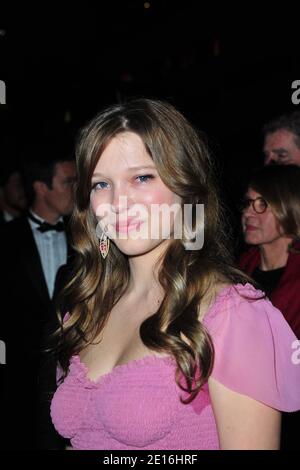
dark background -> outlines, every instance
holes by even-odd
[[[217,4],[208,5],[200,1],[149,0],[148,4],[141,0],[110,0],[109,2],[54,4],[16,5],[0,22],[0,49],[1,61],[0,78],[6,82],[7,104],[0,106],[1,168],[9,158],[26,161],[35,150],[42,156],[48,141],[57,142],[58,148],[73,148],[74,138],[79,127],[105,105],[121,100],[129,96],[143,96],[166,99],[173,103],[200,129],[207,133],[211,147],[220,165],[221,180],[226,198],[233,207],[242,190],[243,182],[252,168],[262,163],[262,124],[281,113],[298,108],[291,102],[292,82],[300,78],[299,62],[300,56],[298,13],[292,5],[271,6],[264,15],[260,6],[244,3],[240,6],[220,10]]]
[[[104,106],[132,96],[143,96],[168,100],[184,113],[196,127],[206,132],[213,152],[219,165],[220,181],[226,203],[231,210],[234,233],[238,235],[239,219],[237,204],[250,171],[263,163],[261,127],[266,121],[285,112],[300,109],[291,102],[292,82],[300,78],[300,15],[294,4],[287,2],[269,5],[266,12],[262,10],[263,4],[241,2],[236,6],[225,2],[222,11],[217,3],[208,4],[199,0],[149,0],[149,6],[142,0],[114,0],[90,2],[86,1],[77,3],[47,2],[17,4],[11,3],[8,13],[1,4],[0,27],[0,79],[6,82],[7,104],[0,106],[0,173],[16,162],[22,164],[38,154],[42,158],[55,142],[58,152],[73,152],[75,138],[79,128]]]

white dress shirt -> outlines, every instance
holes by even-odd
[[[65,231],[59,232],[53,230],[42,233],[42,232],[38,230],[39,224],[28,218],[38,250],[50,298],[52,298],[54,289],[56,275],[59,268],[66,263],[67,257],[67,241]],[[30,211],[33,216],[42,222],[44,222],[44,220],[31,210]],[[58,220],[64,221],[63,220],[62,216]]]

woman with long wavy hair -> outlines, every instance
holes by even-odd
[[[292,358],[295,337],[279,311],[252,286],[247,276],[234,267],[226,244],[227,232],[223,227],[223,211],[217,191],[214,165],[204,140],[175,108],[167,103],[145,98],[106,108],[81,130],[76,151],[78,178],[75,209],[72,218],[72,231],[76,260],[70,279],[63,292],[63,304],[68,306],[68,312],[60,312],[64,317],[58,336],[59,384],[51,405],[52,420],[59,433],[70,439],[73,449],[277,449],[279,444],[281,411],[293,411],[300,408],[300,368]]]

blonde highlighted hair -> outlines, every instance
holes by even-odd
[[[300,167],[293,165],[280,165],[270,166],[264,167],[253,174],[251,178],[248,186],[260,194],[267,202],[270,206],[278,224],[279,230],[285,235],[290,237],[295,241],[300,241]]]

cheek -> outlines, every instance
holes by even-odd
[[[146,192],[139,197],[140,201],[139,202],[146,204],[144,205],[159,204],[166,204],[171,205],[177,202],[179,202],[179,198],[178,198],[170,191],[167,189],[158,187]]]
[[[270,237],[274,238],[282,235],[280,233],[278,229],[278,228],[275,223],[271,224],[265,229]]]
[[[173,210],[169,213],[167,206],[177,205],[173,209],[176,208],[177,213],[177,206],[180,202],[180,198],[172,193],[171,191],[165,188],[158,188],[145,196],[143,202],[148,208],[150,219],[152,224],[156,225],[160,225],[166,222],[168,227],[170,222],[172,226],[174,222],[174,214]],[[151,210],[152,205],[153,205],[153,209]]]
[[[92,211],[98,220],[103,219],[105,218],[107,222],[108,221],[111,213],[111,205],[110,205],[105,197],[103,197],[103,193],[100,195],[96,193],[92,193],[90,197],[90,206]]]
[[[139,202],[149,206],[152,204],[161,204],[169,201],[166,201],[166,198],[163,190],[157,189],[155,190],[143,193],[139,198]]]
[[[96,215],[97,205],[98,205],[97,202],[97,198],[95,196],[91,196],[90,199],[90,206],[94,214]]]
[[[50,197],[54,203],[54,200],[59,206],[63,206],[65,203],[69,201],[69,191],[63,186],[56,185],[53,189],[50,196]]]
[[[264,231],[264,233],[268,234],[270,236],[276,236],[279,234],[275,217],[274,218],[273,214],[268,214],[268,215],[263,221],[262,227]]]
[[[90,199],[90,206],[93,213],[96,216],[97,220],[100,220],[104,215],[101,210],[101,204],[98,202],[96,197],[94,197]]]

